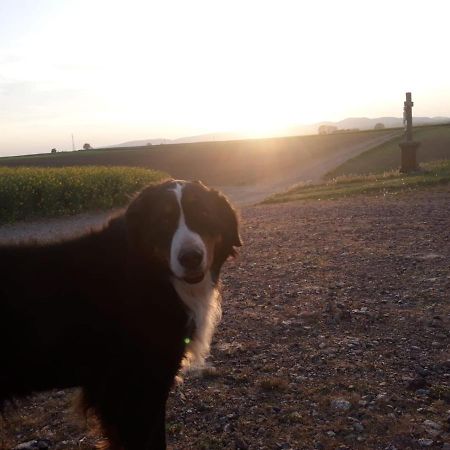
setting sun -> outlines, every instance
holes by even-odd
[[[434,1],[426,11],[420,2],[378,2],[376,8],[367,9],[366,5],[356,1],[334,2],[261,1],[229,2],[204,1],[132,2],[126,4],[106,1],[81,2],[43,0],[37,4],[7,1],[0,6],[0,126],[2,131],[1,154],[42,152],[55,145],[64,149],[71,148],[70,135],[98,146],[139,138],[169,138],[226,131],[258,136],[282,133],[289,126],[327,120],[338,120],[350,116],[400,116],[404,91],[415,91],[417,115],[450,115],[449,61],[443,55],[443,47],[450,37],[446,21],[448,6],[445,1]]]

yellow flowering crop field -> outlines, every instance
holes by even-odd
[[[87,166],[83,167],[45,168],[32,168],[24,167],[14,168],[0,167],[0,223],[8,223],[20,220],[28,220],[37,218],[76,214],[87,211],[105,210],[124,205],[132,194],[136,192],[148,184],[156,182],[167,177],[165,173],[141,168]]]

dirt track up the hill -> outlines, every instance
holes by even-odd
[[[296,184],[303,182],[317,182],[329,171],[346,161],[368,150],[391,140],[399,136],[402,132],[396,131],[386,135],[378,136],[363,142],[358,143],[342,148],[337,149],[331,154],[322,155],[305,161],[302,167],[293,169],[285,169],[283,174],[276,174],[276,179],[269,179],[249,185],[237,186],[219,186],[219,189],[223,191],[235,204],[243,206],[258,203],[274,193],[283,191]]]
[[[175,450],[370,449],[441,449],[450,442],[450,212],[449,187],[387,197],[357,197],[332,201],[313,201],[242,208],[242,236],[245,244],[237,261],[227,263],[223,275],[223,319],[215,335],[210,362],[213,366],[202,376],[188,376],[184,384],[173,391],[169,399],[167,431],[171,448]],[[8,448],[31,439],[48,439],[53,450],[91,449],[97,438],[87,430],[85,423],[75,421],[69,405],[74,391],[52,391],[19,403],[19,413],[11,413],[0,426],[0,448]]]

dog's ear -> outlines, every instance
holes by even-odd
[[[159,183],[152,184],[146,187],[135,195],[131,200],[126,210],[125,216],[127,224],[127,228],[132,231],[137,227],[147,223],[147,219],[151,216],[151,211],[152,205],[155,205],[155,200],[160,194],[165,187],[174,181],[173,179],[166,179]]]
[[[151,216],[151,210],[152,206],[155,202],[155,198],[160,191],[160,184],[155,184],[147,187],[137,194],[131,202],[125,212],[126,225],[129,242],[134,245],[142,245],[149,235],[149,225],[148,223]]]
[[[238,247],[242,246],[242,241],[239,232],[239,221],[237,213],[225,196],[218,191],[212,190],[213,194],[216,196],[216,200],[218,207],[218,215],[221,225],[221,234],[223,250],[226,254],[226,257],[231,256],[236,256],[237,253],[234,247]]]

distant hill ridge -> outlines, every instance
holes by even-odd
[[[340,129],[350,129],[357,128],[362,130],[371,129],[378,123],[382,123],[387,128],[403,127],[403,118],[394,117],[362,118],[348,118],[338,122],[323,122],[316,125],[319,126],[323,124],[336,126]],[[414,117],[412,122],[416,125],[427,125],[445,123],[450,122],[450,118],[446,117]]]
[[[358,118],[347,118],[337,122],[325,121],[307,125],[300,125],[288,128],[282,132],[272,135],[263,136],[267,137],[296,136],[318,134],[318,128],[322,125],[328,125],[337,127],[339,129],[350,129],[369,130],[374,128],[377,123],[381,123],[387,128],[392,128],[403,127],[403,118],[395,117],[384,117],[372,118],[360,117]],[[218,132],[178,138],[178,139],[153,138],[128,141],[120,144],[110,145],[107,148],[124,147],[129,147],[166,144],[189,143],[215,141],[223,141],[247,139],[252,137],[245,133],[229,132]],[[429,125],[446,123],[450,123],[450,117],[413,117],[413,125]]]

